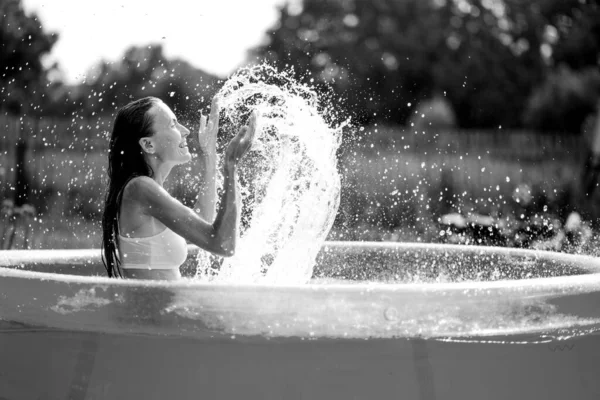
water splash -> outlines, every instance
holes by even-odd
[[[205,257],[199,257],[200,267],[198,277],[205,280],[264,283],[305,283],[310,279],[317,254],[323,244],[332,225],[339,205],[341,184],[337,166],[336,152],[341,142],[341,126],[331,127],[327,120],[331,118],[331,111],[319,104],[319,98],[313,88],[300,84],[287,72],[280,72],[267,65],[241,69],[228,80],[217,94],[222,108],[222,143],[226,144],[255,109],[259,114],[255,143],[240,167],[240,181],[242,188],[242,233],[235,256],[224,260],[218,272],[212,274]]]

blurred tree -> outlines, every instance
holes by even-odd
[[[58,38],[56,34],[45,32],[40,21],[35,14],[26,15],[20,0],[0,0],[0,110],[15,114],[30,112],[35,112],[43,102],[48,83],[47,77],[48,69],[43,66],[42,59],[45,54],[49,53]]]
[[[543,34],[545,41],[541,48],[541,54],[548,67],[548,72],[543,82],[535,88],[529,99],[525,115],[525,120],[528,126],[543,131],[561,131],[580,133],[587,117],[595,111],[597,101],[600,95],[600,7],[597,1],[585,0],[540,1],[540,11],[548,22],[545,26]]]
[[[514,127],[522,124],[522,113],[532,88],[541,82],[548,64],[543,53],[556,47],[556,55],[570,60],[574,44],[586,52],[594,46],[582,46],[573,38],[584,33],[565,22],[569,14],[584,19],[592,1],[582,0],[402,0],[305,0],[282,7],[278,24],[268,32],[266,42],[254,50],[253,54],[283,68],[287,65],[294,66],[298,76],[332,86],[349,112],[361,123],[376,119],[405,123],[417,103],[435,93],[444,93],[455,109],[458,125],[464,127]],[[558,24],[561,34],[554,42],[547,32],[552,23]]]
[[[446,130],[455,128],[456,122],[455,114],[449,101],[439,94],[430,99],[427,99],[419,103],[414,113],[409,117],[408,122],[411,127],[417,132]]]
[[[146,46],[132,46],[126,50],[121,60],[117,62],[101,61],[90,70],[85,81],[72,87],[63,94],[63,104],[69,107],[62,107],[63,112],[68,114],[75,113],[80,116],[95,114],[111,114],[133,99],[148,96],[158,97],[175,110],[185,115],[209,104],[212,96],[216,91],[217,77],[204,72],[179,59],[171,60],[164,56],[162,46],[150,44]]]
[[[549,73],[544,83],[534,90],[529,100],[525,115],[525,120],[528,126],[541,131],[552,132],[570,132],[576,134],[582,132],[582,127],[588,116],[595,112],[597,102],[600,97],[600,72],[597,68],[591,67],[578,71],[572,69],[565,64],[561,64]]]
[[[597,0],[538,0],[540,12],[546,22],[543,32],[544,41],[546,45],[541,50],[543,55],[551,66],[559,66],[563,64],[574,70],[580,70],[592,67],[598,67],[600,63],[600,5]]]

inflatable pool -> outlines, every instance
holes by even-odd
[[[440,245],[327,242],[320,252],[311,282],[305,285],[266,285],[203,283],[190,278],[175,282],[106,279],[98,250],[0,251],[0,399],[12,400],[117,399],[392,399],[571,399],[600,399],[600,260],[592,257],[526,250]],[[190,246],[190,264],[198,249]]]

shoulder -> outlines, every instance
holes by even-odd
[[[151,178],[146,176],[134,177],[129,181],[124,189],[123,200],[128,202],[130,206],[142,213],[157,218],[164,224],[173,229],[167,222],[173,220],[187,208],[181,204],[178,200],[171,196],[164,188]]]
[[[123,198],[144,203],[153,198],[162,197],[168,194],[158,183],[148,176],[139,176],[131,179],[125,186],[123,194]]]

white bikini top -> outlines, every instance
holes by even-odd
[[[177,269],[187,259],[187,244],[184,238],[178,235],[170,229],[167,228],[158,234],[148,237],[138,238],[126,237],[119,234],[119,256],[121,263],[121,268],[126,269]]]

